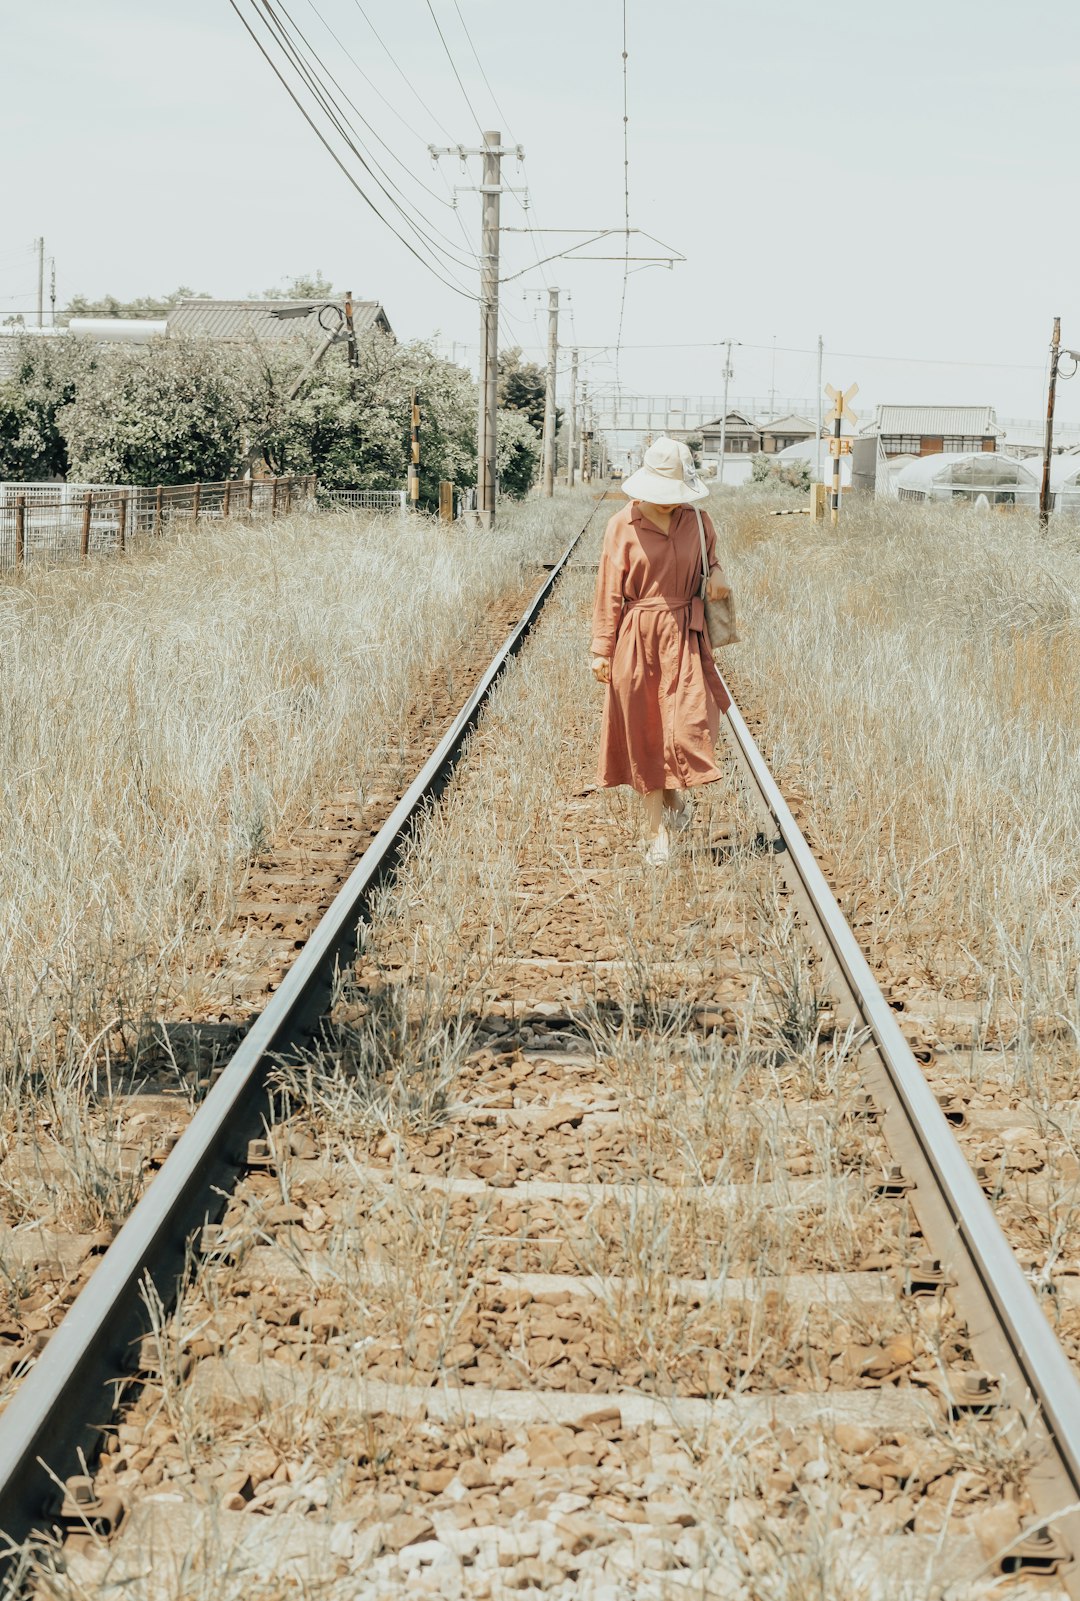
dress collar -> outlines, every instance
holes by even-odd
[[[632,521],[637,528],[645,527],[662,537],[669,538],[682,513],[687,508],[683,505],[677,505],[675,510],[672,514],[668,530],[666,532],[657,525],[644,513],[641,502],[637,501],[631,503],[630,514]]]

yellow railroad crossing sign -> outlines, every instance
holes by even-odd
[[[830,454],[834,456],[842,456],[851,454],[852,448],[852,440],[848,437],[839,438],[833,437],[828,440],[829,446]]]
[[[826,385],[825,391],[829,399],[833,401],[833,409],[831,415],[834,419],[846,420],[853,426],[857,419],[857,414],[851,408],[849,403],[858,392],[859,388],[858,384],[854,384],[847,390],[836,390],[830,385]]]

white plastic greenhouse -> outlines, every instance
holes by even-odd
[[[909,501],[935,500],[940,501],[958,500],[994,506],[1037,506],[1040,483],[1040,462],[1012,458],[997,452],[973,452],[969,453],[940,453],[914,459],[903,468],[896,479],[898,498]]]

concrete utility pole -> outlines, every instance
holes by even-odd
[[[816,444],[816,473],[818,482],[822,481],[821,464],[821,445],[823,422],[823,336],[819,334],[817,345],[817,421]]]
[[[592,477],[591,449],[592,435],[592,417],[589,407],[587,384],[582,385],[582,413],[583,423],[581,437],[581,476],[583,484],[590,484]]]
[[[500,132],[488,130],[483,133],[483,173],[481,189],[482,223],[481,259],[481,338],[478,449],[478,509],[482,526],[492,527],[495,517],[496,487],[499,271],[502,149]]]
[[[575,451],[577,427],[578,350],[574,348],[572,352],[567,434],[567,487],[573,489],[575,482]]]
[[[733,372],[731,364],[731,350],[733,341],[725,340],[725,358],[723,372],[724,382],[721,421],[720,454],[718,473],[718,482],[723,483],[725,464],[729,382]]]
[[[1055,317],[1050,350],[1051,354],[1044,458],[1039,503],[1039,523],[1044,532],[1048,527],[1050,504],[1050,467],[1053,444],[1053,429],[1057,379],[1060,354],[1060,317]]]
[[[543,436],[543,495],[549,498],[553,495],[555,471],[556,411],[556,387],[558,344],[558,318],[559,288],[548,288],[548,358],[546,376],[545,401]]]
[[[39,237],[36,241],[38,256],[37,318],[37,325],[40,329],[44,324],[44,280],[45,242],[43,237]]]
[[[501,165],[503,155],[516,154],[519,161],[525,158],[521,145],[507,151],[502,147],[500,131],[486,130],[482,133],[483,145],[477,150],[461,146],[437,148],[429,145],[429,151],[434,158],[447,154],[462,159],[477,155],[483,158],[482,182],[480,186],[482,227],[480,261],[481,340],[479,372],[477,478],[477,508],[482,526],[490,528],[494,524],[496,497],[498,343],[500,220],[502,184]]]

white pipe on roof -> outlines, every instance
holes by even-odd
[[[167,330],[167,320],[132,318],[72,318],[68,325],[68,333],[100,342],[148,344],[154,338],[165,337]]]

